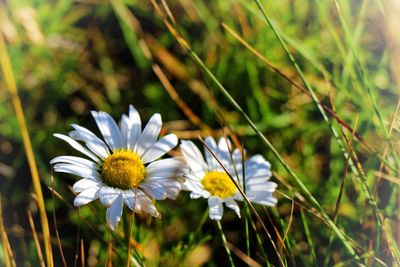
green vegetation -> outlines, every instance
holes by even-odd
[[[20,1],[0,2],[0,99],[0,266],[121,266],[129,262],[133,266],[282,266],[400,266],[400,173],[399,110],[400,66],[399,4],[394,0],[369,0],[273,1],[253,0],[219,1],[57,0]],[[126,113],[130,104],[135,105],[145,122],[157,111],[163,118],[162,134],[174,133],[181,139],[190,139],[200,146],[199,136],[229,136],[237,146],[243,146],[249,155],[260,154],[271,162],[278,201],[274,208],[241,203],[241,220],[232,210],[226,209],[222,220],[217,223],[208,219],[207,199],[190,199],[188,192],[182,191],[178,199],[156,202],[162,218],[156,219],[147,215],[135,215],[130,239],[131,214],[127,208],[117,230],[111,231],[105,223],[105,208],[97,201],[78,209],[72,205],[74,197],[71,187],[78,177],[52,172],[49,160],[60,155],[80,155],[63,142],[53,137],[54,133],[69,133],[72,122],[99,133],[89,111],[104,110],[117,120]]]

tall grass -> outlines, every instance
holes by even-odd
[[[0,152],[0,202],[0,266],[121,266],[243,266],[346,266],[353,265],[376,266],[399,266],[400,217],[399,172],[399,100],[400,72],[395,59],[400,47],[400,40],[396,32],[400,7],[395,1],[290,1],[215,1],[161,0],[61,1],[52,2],[39,0],[0,4]],[[274,181],[280,186],[275,194],[279,201],[276,207],[264,208],[247,201],[241,206],[242,219],[226,210],[222,221],[216,224],[208,219],[206,199],[191,200],[185,191],[175,202],[155,203],[163,217],[160,221],[126,211],[117,231],[112,231],[105,225],[105,208],[97,202],[77,209],[71,205],[73,197],[70,188],[76,177],[51,173],[48,161],[58,155],[76,153],[50,137],[55,132],[67,133],[72,122],[95,130],[89,110],[105,110],[115,118],[126,112],[128,104],[134,104],[146,120],[155,112],[163,114],[163,133],[170,132],[203,146],[200,136],[229,136],[236,146],[246,150],[248,155],[261,154],[271,161]]]

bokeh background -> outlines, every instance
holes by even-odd
[[[124,263],[123,226],[115,233],[110,233],[105,224],[105,209],[97,202],[79,209],[72,206],[73,194],[70,189],[77,177],[51,172],[50,159],[60,155],[79,155],[71,147],[53,137],[54,133],[68,133],[75,122],[99,134],[90,110],[104,110],[118,120],[131,103],[138,109],[144,122],[157,112],[163,116],[163,133],[175,133],[180,139],[193,139],[199,146],[198,136],[230,136],[237,145],[243,145],[249,154],[261,154],[272,163],[273,181],[278,182],[278,205],[273,208],[256,207],[288,265],[354,265],[355,261],[331,230],[314,205],[244,118],[243,111],[250,117],[327,213],[349,238],[349,243],[367,266],[390,266],[396,262],[396,246],[400,240],[399,217],[399,120],[398,113],[400,74],[400,4],[394,0],[313,1],[269,0],[260,2],[322,105],[338,137],[332,131],[255,1],[246,0],[228,1],[182,0],[175,1],[99,0],[29,0],[4,1],[0,2],[0,33],[2,40],[2,56],[10,59],[41,182],[53,249],[55,266],[62,266],[64,258],[68,266],[80,265],[95,266],[113,262],[116,267]],[[40,261],[29,216],[33,219],[41,248],[43,239],[36,195],[7,76],[7,68],[3,63],[0,78],[0,180],[3,245],[0,250],[0,266],[6,265],[5,234],[17,266],[38,266]],[[186,191],[175,201],[158,202],[157,207],[164,217],[160,220],[138,215],[134,226],[135,248],[148,266],[229,266],[215,222],[203,219],[207,206],[206,200],[191,200]],[[246,257],[245,223],[231,211],[225,211],[222,224],[238,267],[249,259],[266,266],[266,258],[274,265],[280,264],[269,239],[255,219],[250,234],[251,255]],[[243,112],[237,110],[205,71],[204,66],[210,71],[242,108]],[[349,166],[348,154],[357,167]],[[194,53],[204,64],[203,68],[194,57]],[[59,244],[62,245],[64,256],[60,255]],[[379,221],[375,208],[379,208]]]

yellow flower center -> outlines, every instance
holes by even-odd
[[[144,180],[145,176],[145,167],[140,158],[137,154],[128,150],[118,150],[106,158],[102,166],[101,173],[103,181],[109,186],[125,190],[134,188],[138,186],[140,182]]]
[[[227,174],[224,172],[212,171],[207,173],[201,181],[201,182],[203,186],[211,195],[219,197],[223,199],[235,195],[238,191],[235,185],[231,180]]]

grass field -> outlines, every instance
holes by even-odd
[[[271,0],[191,1],[139,0],[21,0],[0,1],[0,266],[293,266],[400,266],[400,138],[400,16],[400,3],[395,0],[323,0],[319,1]],[[226,209],[221,221],[209,220],[207,199],[191,199],[188,192],[182,191],[176,200],[155,201],[155,205],[162,216],[161,220],[146,214],[133,214],[126,206],[117,229],[113,232],[106,222],[106,209],[98,200],[78,208],[73,205],[74,197],[72,186],[79,177],[53,171],[50,160],[61,155],[81,156],[78,152],[52,135],[58,133],[66,134],[72,130],[71,124],[78,124],[101,136],[90,111],[106,111],[117,121],[128,112],[129,105],[134,105],[145,124],[154,113],[160,113],[163,121],[161,135],[173,133],[181,140],[192,140],[200,149],[203,145],[199,137],[228,137],[236,147],[243,147],[249,156],[260,154],[271,163],[272,181],[279,185],[274,193],[279,202],[273,207],[241,202],[241,219],[231,209]],[[181,155],[177,146],[169,155]]]

